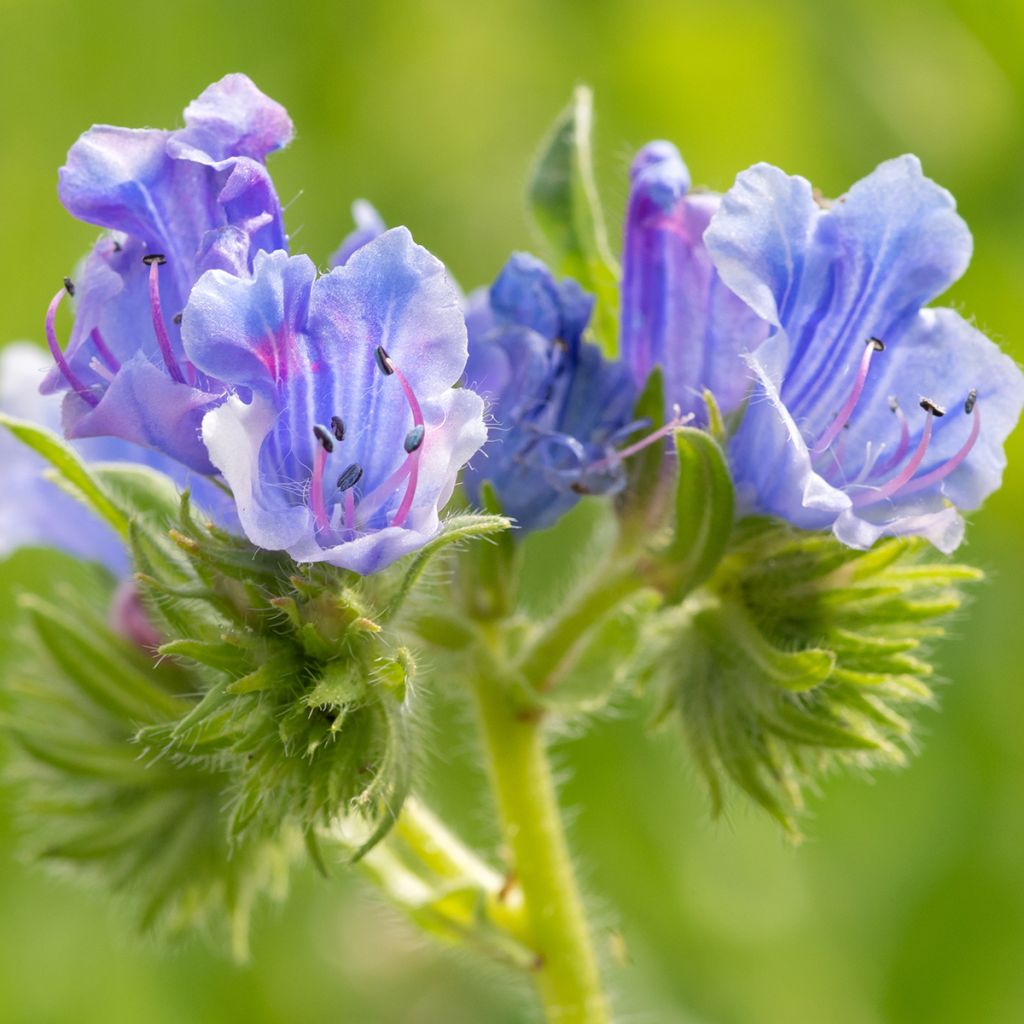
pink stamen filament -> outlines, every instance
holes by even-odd
[[[410,407],[413,417],[414,426],[418,426],[425,425],[421,408],[411,387],[406,379],[390,359],[389,356],[389,361],[395,376],[401,386]]]
[[[160,260],[155,259],[150,263],[149,282],[149,296],[153,326],[165,365],[172,379],[179,383],[186,383],[185,378],[175,358],[170,340],[163,317],[159,292],[159,270]]]
[[[49,348],[55,362],[63,377],[76,394],[92,407],[96,407],[100,399],[86,387],[71,368],[60,346],[56,336],[55,323],[56,314],[61,301],[66,293],[66,288],[62,287],[50,302],[46,316],[45,331]]]
[[[914,493],[927,488],[943,480],[950,474],[963,462],[974,446],[980,433],[981,423],[979,406],[975,404],[972,413],[972,427],[967,439],[959,451],[943,464],[909,483],[903,490],[904,494]]]
[[[672,420],[635,443],[616,451],[602,459],[591,464],[586,468],[591,472],[600,472],[611,467],[671,434],[678,428],[693,418],[692,414],[683,417],[677,405]]]
[[[402,527],[407,519],[413,503],[418,482],[420,456],[425,438],[417,449],[408,455],[402,468],[407,469],[409,478],[405,493],[391,524],[393,526]],[[420,405],[407,379],[394,363],[390,356],[386,356],[387,363],[403,391],[412,414],[414,427],[425,427],[425,422]]]
[[[866,491],[856,496],[853,500],[853,507],[859,507],[875,503],[892,495],[900,490],[909,482],[916,472],[924,458],[930,442],[935,415],[929,408],[926,412],[927,419],[921,438],[913,455],[904,468],[894,477],[876,489]]]
[[[893,408],[894,414],[898,417],[901,434],[899,445],[891,457],[879,468],[879,472],[884,473],[890,472],[901,462],[909,447],[910,441],[909,425],[906,416],[897,403]]]
[[[93,328],[90,333],[90,337],[95,347],[100,358],[103,362],[113,373],[117,373],[120,368],[120,363],[114,355],[107,345],[103,336],[98,328]]]
[[[330,523],[326,509],[324,489],[324,475],[328,452],[318,444],[315,455],[310,488],[310,503],[318,527],[326,532],[330,527]]]
[[[399,467],[359,502],[359,521],[355,523],[354,528],[362,528],[371,517],[377,512],[387,499],[400,485],[412,469],[412,461],[417,452],[405,459]]]
[[[421,447],[410,454],[406,461],[410,464],[409,479],[404,496],[391,525],[397,527],[403,526],[408,516],[412,506],[418,481]]]
[[[874,353],[879,350],[880,343],[871,338],[867,343],[851,393],[831,424],[821,436],[815,446],[810,449],[813,454],[821,453],[829,447],[849,420],[863,390]]]
[[[355,529],[355,516],[356,508],[354,492],[354,488],[349,488],[344,495],[344,514],[343,518],[344,526],[347,530],[351,530]]]

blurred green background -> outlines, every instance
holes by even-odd
[[[348,227],[348,203],[363,194],[447,261],[466,287],[489,280],[510,249],[530,245],[520,194],[532,150],[577,81],[596,89],[599,178],[614,231],[620,220],[631,153],[652,136],[678,142],[697,181],[724,190],[737,171],[760,159],[774,162],[836,195],[886,157],[914,150],[928,173],[954,192],[975,235],[977,257],[950,299],[1020,358],[1024,356],[1024,64],[1024,4],[1013,0],[716,2],[687,0],[331,3],[0,0],[0,109],[3,113],[0,339],[40,338],[45,302],[95,234],[66,216],[55,197],[56,170],[73,139],[91,123],[173,126],[187,101],[226,71],[243,70],[291,110],[298,140],[272,164],[296,245],[322,262]],[[924,714],[921,756],[903,774],[829,780],[803,848],[789,849],[762,817],[738,807],[728,822],[711,824],[694,774],[668,736],[652,741],[626,716],[611,716],[586,736],[559,744],[572,836],[603,938],[628,952],[613,974],[623,1021],[853,1024],[1024,1021],[1024,655],[1023,432],[1017,433],[1005,487],[975,519],[965,556],[991,573],[941,649],[941,711]],[[170,952],[132,934],[117,905],[18,863],[0,796],[0,1020],[12,1022],[343,1022],[355,1024],[529,1020],[530,1004],[498,974],[475,975],[470,962],[422,942],[342,871],[330,883],[303,873],[288,904],[258,916],[252,965],[238,968],[199,943]],[[494,837],[472,752],[471,722],[448,693],[433,698],[446,759],[430,767],[432,794],[483,842]]]

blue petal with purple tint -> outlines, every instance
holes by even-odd
[[[194,373],[184,359],[177,320],[197,279],[209,268],[248,274],[255,253],[287,247],[281,207],[264,163],[267,154],[290,141],[291,123],[282,107],[261,93],[245,75],[229,75],[209,88],[185,110],[185,128],[172,131],[94,126],[71,149],[59,180],[59,197],[72,215],[107,229],[83,263],[75,279],[75,322],[65,354],[74,382],[54,367],[43,386],[45,391],[69,391],[64,418],[71,437],[95,436],[110,432],[166,452],[204,473],[211,468],[198,432],[197,409],[223,399],[226,392],[220,381]],[[167,351],[159,344],[150,297],[150,268],[142,258],[155,252],[164,255],[157,287]],[[133,400],[143,386],[158,388],[151,409]]]
[[[211,270],[196,285],[182,321],[186,355],[200,372],[223,379],[240,392],[203,419],[203,435],[213,461],[233,490],[243,531],[257,546],[289,552],[297,561],[323,561],[367,575],[424,545],[440,528],[439,514],[454,489],[458,471],[486,440],[482,400],[469,389],[455,389],[466,363],[466,334],[457,292],[440,262],[414,242],[406,229],[389,230],[353,253],[344,266],[318,278],[312,261],[281,252],[257,255],[252,278],[239,278]],[[425,427],[422,443],[410,454],[405,441],[420,422]],[[338,483],[353,465],[362,470],[356,486],[342,489]],[[345,424],[331,439],[332,421]]]
[[[624,485],[624,475],[614,447],[636,428],[630,423],[636,392],[627,366],[605,359],[594,345],[581,341],[594,301],[572,281],[557,282],[544,264],[533,257],[519,252],[511,257],[488,292],[471,295],[466,307],[470,351],[465,380],[486,398],[495,425],[490,444],[463,476],[470,498],[479,502],[483,483],[491,483],[506,514],[512,516],[522,530],[535,530],[551,525],[585,494],[612,494]]]
[[[922,308],[963,274],[971,255],[971,238],[950,194],[923,176],[918,160],[907,155],[884,163],[831,206],[818,205],[807,181],[762,164],[740,174],[704,237],[722,279],[774,328],[770,338],[747,359],[757,382],[742,423],[729,448],[739,494],[750,510],[782,516],[802,528],[830,528],[848,545],[865,548],[883,535],[920,534],[947,553],[962,540],[963,523],[958,511],[975,509],[999,486],[1005,462],[1004,443],[1019,418],[1024,398],[1024,375],[996,345],[952,310]]]

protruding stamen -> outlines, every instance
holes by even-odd
[[[143,263],[150,267],[149,282],[149,294],[152,322],[157,339],[166,368],[172,379],[179,383],[185,383],[185,378],[176,360],[163,317],[159,291],[159,267],[167,262],[163,254],[149,254],[143,257]]]
[[[825,451],[848,422],[864,388],[874,353],[884,351],[885,345],[880,339],[872,337],[867,340],[865,350],[850,394],[832,422],[811,450],[815,454]]]
[[[119,361],[107,345],[103,336],[98,328],[94,328],[90,333],[90,337],[102,361],[113,373],[117,373],[120,369],[120,365]]]
[[[407,460],[410,464],[410,472],[409,479],[404,496],[392,522],[392,526],[400,527],[404,525],[412,506],[418,481],[418,477],[420,461],[420,449],[417,449]]]
[[[620,462],[672,433],[693,418],[692,414],[683,417],[679,405],[674,405],[673,410],[673,418],[664,425],[633,444],[614,452],[602,459],[590,464],[587,468],[588,472],[600,472]]]
[[[356,485],[362,477],[364,472],[362,466],[357,463],[353,463],[346,468],[339,477],[337,481],[337,486],[339,490],[343,492],[348,491]]]
[[[342,418],[336,415],[331,417],[330,421],[331,431],[339,443],[345,440],[345,425]]]
[[[944,415],[944,411],[925,397],[920,403],[927,414],[925,426],[921,438],[915,451],[910,460],[898,474],[877,488],[862,492],[853,499],[853,507],[859,507],[875,503],[892,495],[903,488],[913,477],[924,458],[931,438],[934,420],[938,416]]]
[[[363,468],[358,464],[350,464],[339,477],[337,483],[338,488],[344,493],[343,525],[348,530],[355,529],[355,517],[356,509],[354,488],[363,475]]]
[[[406,436],[404,443],[404,449],[409,455],[418,450],[422,444],[425,432],[425,428],[423,424],[419,424],[411,429]]]
[[[940,482],[953,472],[966,458],[974,446],[980,434],[981,424],[980,410],[977,405],[977,389],[971,389],[963,406],[966,414],[972,417],[972,426],[967,439],[958,451],[943,464],[909,483],[904,489],[905,494],[918,492]]]
[[[313,434],[323,450],[328,454],[333,452],[334,448],[334,442],[332,437],[328,430],[320,424],[316,424],[313,428]]]
[[[325,448],[321,447],[315,451],[310,490],[310,503],[318,527],[326,532],[330,527],[330,523],[326,508],[324,489],[324,474],[328,452]]]
[[[72,280],[70,277],[65,276],[63,279],[64,288],[68,295],[73,297],[76,290]]]
[[[389,376],[393,374],[395,369],[386,350],[379,344],[375,350],[375,357],[379,368],[385,376]]]
[[[889,407],[897,417],[900,425],[901,436],[896,450],[878,470],[882,473],[887,473],[900,463],[908,450],[910,442],[909,424],[895,396],[889,396]]]
[[[61,301],[65,295],[73,293],[73,285],[70,292],[67,287],[69,280],[65,278],[65,284],[56,294],[48,306],[45,323],[45,331],[49,348],[56,364],[62,375],[70,387],[88,404],[93,407],[98,406],[99,398],[88,389],[71,368],[61,348],[56,336],[55,323],[56,314]]]
[[[412,456],[403,460],[399,467],[394,471],[381,483],[361,499],[359,508],[361,526],[370,520],[410,473],[414,460]]]

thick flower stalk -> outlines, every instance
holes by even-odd
[[[920,535],[948,554],[958,546],[965,530],[960,512],[976,509],[999,486],[1005,462],[1003,446],[1024,405],[1024,377],[1011,358],[954,310],[922,308],[963,274],[971,254],[971,237],[949,193],[924,177],[916,157],[906,156],[884,163],[833,204],[819,205],[808,181],[763,164],[740,174],[704,236],[722,280],[773,326],[769,339],[746,357],[756,379],[743,422],[728,448],[738,494],[745,509],[778,516],[804,529],[830,528],[843,543],[865,549],[884,535]]]
[[[643,146],[631,164],[630,195],[624,230],[621,318],[621,353],[633,372],[637,386],[642,388],[656,366],[663,372],[665,396],[702,425],[708,422],[704,392],[710,390],[724,414],[734,411],[745,400],[749,382],[738,356],[756,349],[767,334],[768,325],[723,282],[704,243],[704,233],[721,203],[719,194],[691,190],[690,174],[678,151],[670,142],[656,141]]]
[[[171,131],[94,126],[74,144],[60,173],[59,196],[70,214],[106,229],[75,276],[54,296],[46,316],[47,339],[56,364],[43,386],[46,391],[66,391],[64,418],[69,437],[114,436],[159,450],[204,473],[213,471],[198,431],[203,414],[224,399],[225,385],[194,367],[181,348],[180,319],[195,281],[209,268],[247,275],[255,253],[287,247],[281,208],[264,163],[267,154],[289,142],[293,129],[284,108],[262,94],[246,76],[235,74],[213,84],[185,110],[185,128]],[[57,309],[66,294],[75,297],[75,322],[66,352],[62,351],[56,328]]]
[[[212,270],[196,285],[183,319],[184,351],[199,371],[229,383],[235,394],[203,420],[203,437],[213,462],[233,490],[243,531],[259,547],[287,552],[298,562],[325,561],[366,575],[425,545],[440,529],[439,513],[454,490],[458,471],[486,440],[481,398],[467,388],[455,388],[466,363],[466,333],[458,296],[439,261],[414,243],[406,228],[389,231],[358,250],[345,264],[318,278],[312,261],[281,252],[257,255],[251,279]]]

